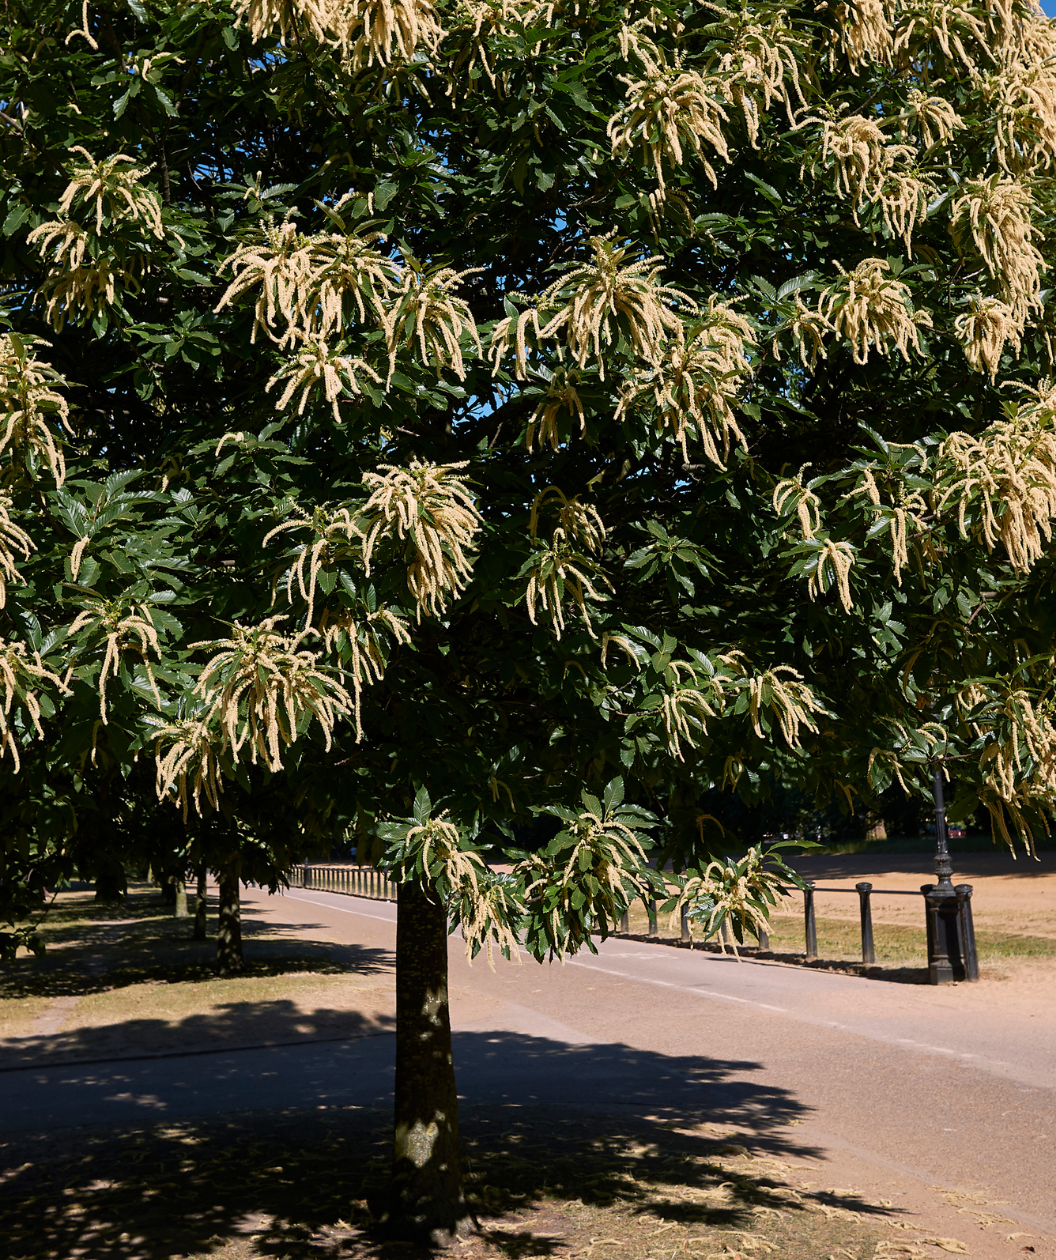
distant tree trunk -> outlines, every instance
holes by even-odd
[[[207,939],[207,904],[206,869],[204,865],[199,867],[197,879],[197,893],[195,911],[195,919],[193,939],[203,941]]]
[[[104,903],[117,903],[123,900],[127,891],[127,882],[124,867],[120,863],[103,864],[96,871],[95,900]]]
[[[453,1065],[448,998],[447,917],[443,907],[414,884],[401,884],[397,899],[395,1141],[390,1205],[385,1219],[389,1231],[397,1236],[442,1243],[472,1228],[473,1221],[465,1202],[459,1147],[457,1095]]]
[[[222,975],[234,974],[243,970],[243,960],[240,917],[239,880],[237,875],[225,870],[218,876],[219,906],[217,937],[217,955],[218,969]]]
[[[879,841],[888,839],[884,817],[870,811],[865,816],[866,827],[865,840],[870,841]]]
[[[187,891],[185,880],[181,879],[177,879],[174,883],[175,896],[174,909],[174,917],[179,918],[185,918],[189,916],[188,900]]]

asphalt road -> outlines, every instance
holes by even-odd
[[[964,987],[940,991],[615,939],[563,965],[466,963],[459,940],[451,939],[451,977],[459,1095],[476,1104],[537,1102],[612,1111],[652,1122],[729,1125],[746,1134],[756,1149],[818,1162],[827,1183],[890,1197],[923,1220],[967,1230],[972,1223],[936,1198],[936,1186],[983,1190],[1019,1228],[1056,1236],[1056,1024],[1051,1007],[1034,1014],[983,1014],[957,999]],[[7,1132],[52,1129],[78,1124],[123,1124],[247,1109],[332,1104],[385,1105],[391,1097],[393,1038],[385,1034],[337,1042],[317,1042],[165,1058],[23,1069],[0,1073],[0,1117]],[[314,891],[292,890],[281,898],[250,890],[246,909],[332,940],[391,950],[394,944],[395,906]],[[973,1255],[1006,1255],[1018,1249],[992,1235],[975,1235]],[[1040,1238],[1038,1254],[1056,1255]]]

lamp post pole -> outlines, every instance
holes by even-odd
[[[949,852],[944,794],[944,771],[940,761],[933,763],[933,794],[936,823],[936,839],[935,870],[938,884],[921,886],[926,905],[929,981],[935,985],[954,982],[954,958],[959,968],[963,968],[958,918],[958,899],[956,890],[952,883],[952,864]]]

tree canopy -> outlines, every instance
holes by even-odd
[[[475,0],[8,0],[0,49],[4,328],[0,347],[0,648],[5,904],[24,911],[72,861],[104,861],[115,821],[163,806],[188,820],[222,814],[232,862],[255,840],[269,880],[314,836],[353,834],[361,855],[446,888],[474,949],[523,925],[539,954],[587,945],[647,876],[643,838],[656,819],[664,856],[700,872],[723,836],[703,803],[718,789],[759,801],[778,785],[867,805],[894,782],[923,793],[936,758],[955,778],[954,818],[986,807],[1000,836],[1032,843],[1056,792],[1051,531],[1056,491],[1050,268],[1056,126],[1056,34],[1032,2],[835,0],[820,4]],[[521,851],[532,810],[558,814],[540,852]],[[487,873],[487,845],[516,862],[512,883]]]

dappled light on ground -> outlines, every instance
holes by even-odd
[[[658,1244],[694,1244],[692,1253],[767,1255],[773,1247],[787,1260],[814,1260],[841,1245],[872,1243],[883,1234],[888,1210],[845,1190],[806,1189],[799,1183],[815,1151],[797,1143],[789,1125],[801,1108],[773,1091],[754,1092],[747,1078],[751,1065],[680,1061],[639,1054],[646,1084],[617,1117],[515,1104],[466,1109],[463,1131],[469,1190],[481,1232],[455,1249],[460,1256],[501,1257],[611,1255],[623,1260],[643,1260]],[[93,1260],[168,1260],[175,1257],[333,1257],[418,1256],[416,1248],[387,1243],[376,1227],[384,1196],[391,1130],[383,1113],[369,1109],[332,1108],[163,1125],[117,1134],[30,1138],[0,1147],[0,1226],[12,1255],[32,1260],[63,1260],[77,1254]],[[671,1098],[670,1079],[689,1071],[699,1104],[684,1108],[684,1097]],[[542,1042],[534,1047],[495,1044],[515,1071],[517,1053],[547,1053]],[[567,1049],[554,1047],[555,1070]]]

